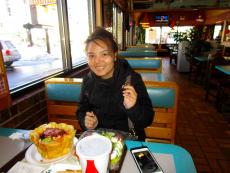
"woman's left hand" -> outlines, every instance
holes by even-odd
[[[126,85],[122,88],[124,89],[123,92],[124,99],[123,103],[126,109],[128,109],[134,106],[137,100],[137,94],[133,86],[129,85]]]

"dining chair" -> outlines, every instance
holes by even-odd
[[[175,143],[176,121],[177,114],[178,100],[178,93],[179,89],[177,84],[174,82],[169,81],[165,82],[153,81],[144,81],[145,84],[150,98],[152,103],[153,109],[155,113],[153,121],[151,125],[145,128],[146,139],[145,140],[149,142],[171,143]]]
[[[190,66],[189,79],[195,82],[196,83],[204,84],[205,80],[206,70],[207,72],[206,68],[207,70],[208,57],[198,56],[196,57],[191,57],[190,60]]]
[[[208,62],[208,70],[206,80],[206,85],[205,87],[206,91],[205,98],[207,101],[211,97],[215,99],[215,105],[218,109],[219,108],[220,102],[221,97],[220,97],[222,93],[220,92],[223,92],[225,87],[226,87],[229,85],[227,81],[227,76],[226,76],[215,68],[216,65],[226,65],[230,63],[224,58],[225,57],[219,55]]]
[[[171,49],[169,53],[171,54],[169,55],[170,63],[171,65],[174,60],[174,64],[177,65],[177,61],[178,51],[173,49]]]
[[[225,81],[224,85],[221,85],[219,91],[219,98],[217,106],[217,108],[219,112],[223,112],[224,110],[224,106],[227,105],[225,106],[229,108],[230,106],[229,107],[230,103],[230,80],[229,78]],[[229,110],[230,109],[226,110],[229,111]]]
[[[190,63],[190,66],[189,79],[195,82],[195,83],[199,83],[204,84],[205,75],[207,67],[208,57],[208,56],[210,49],[211,48],[210,43],[204,41],[200,41],[196,40],[198,41],[192,41],[188,47],[187,46],[185,54]]]

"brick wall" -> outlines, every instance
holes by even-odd
[[[38,125],[47,122],[47,112],[45,96],[45,89],[43,86],[42,88],[34,90],[32,90],[26,93],[21,97],[14,99],[13,100],[11,107],[0,112],[0,126],[3,127],[17,128],[28,129],[32,129]]]
[[[11,107],[2,111],[0,111],[0,127],[18,128],[21,129],[33,129],[41,124],[46,123],[47,121],[47,114],[46,97],[44,81],[36,87],[27,88],[24,90],[20,91],[20,95],[16,93],[17,96],[12,97],[12,103]],[[80,69],[78,68],[73,71],[58,77],[82,77],[88,70],[89,69],[85,66]]]

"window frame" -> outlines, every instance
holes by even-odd
[[[62,66],[63,68],[57,72],[51,74],[37,79],[33,81],[27,82],[17,87],[10,89],[10,94],[14,95],[18,95],[15,93],[20,92],[25,90],[28,88],[33,88],[42,83],[46,80],[52,77],[63,76],[72,72],[72,70],[81,69],[82,67],[86,67],[87,63],[88,62],[85,62],[73,65],[72,60],[71,52],[70,39],[69,27],[68,14],[68,5],[67,7],[68,0],[56,0],[57,10],[59,30],[60,40],[61,55],[62,61]],[[94,0],[87,0],[88,2],[89,18],[89,24],[90,32],[92,32],[95,27],[95,4]]]

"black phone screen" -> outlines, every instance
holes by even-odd
[[[132,153],[135,158],[136,162],[138,163],[139,167],[143,173],[157,173],[155,172],[163,173],[153,158],[153,157],[150,153],[148,149],[142,148],[144,149],[141,149],[133,150]]]

